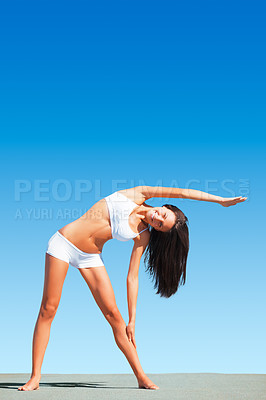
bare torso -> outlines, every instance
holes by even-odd
[[[106,200],[102,199],[96,203],[84,214],[79,218],[61,228],[59,232],[65,237],[72,243],[81,250],[88,253],[101,253],[104,243],[112,238],[111,228],[110,224],[108,208],[107,207]]]
[[[81,217],[59,229],[59,232],[67,239],[82,251],[89,253],[101,253],[103,246],[108,240],[112,239],[112,235],[109,214],[108,208],[105,199],[102,199],[96,203],[84,214]],[[147,226],[141,221],[137,217],[133,209],[129,219],[129,224],[133,231],[137,232],[143,229]],[[136,202],[136,207],[141,205],[143,202],[141,198],[136,198],[131,188],[122,192],[129,198]]]

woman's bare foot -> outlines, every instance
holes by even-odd
[[[138,379],[139,388],[144,389],[158,390],[160,388],[152,382],[145,374],[143,377]]]
[[[39,386],[40,378],[36,377],[31,377],[30,379],[25,385],[18,388],[19,391],[25,391],[38,390],[39,388]]]

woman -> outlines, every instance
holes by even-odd
[[[32,372],[30,380],[18,390],[38,390],[41,376],[41,368],[49,337],[51,324],[58,308],[64,281],[70,264],[78,268],[90,289],[96,302],[112,328],[116,343],[127,359],[137,379],[139,388],[152,389],[160,389],[144,373],[137,355],[135,339],[135,328],[136,308],[138,289],[138,273],[141,257],[146,248],[145,260],[148,264],[147,269],[154,279],[158,295],[169,297],[175,293],[180,285],[185,283],[186,275],[186,263],[189,246],[189,239],[186,216],[176,206],[151,207],[144,202],[152,197],[191,199],[218,203],[226,207],[245,201],[245,197],[224,198],[196,190],[176,188],[141,186],[119,191],[99,201],[81,217],[60,229],[49,240],[47,249],[45,267],[45,280],[42,301],[33,336]],[[124,241],[133,239],[134,243],[127,278],[127,294],[129,317],[129,323],[126,325],[117,307],[113,290],[101,256],[103,245],[112,238]]]

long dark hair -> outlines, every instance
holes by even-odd
[[[149,243],[146,249],[144,260],[146,264],[146,272],[148,272],[155,282],[153,287],[157,290],[156,294],[160,294],[160,296],[168,298],[174,294],[178,289],[180,285],[184,285],[186,280],[186,269],[187,257],[189,249],[189,233],[187,224],[188,219],[178,207],[168,204],[163,205],[175,213],[176,219],[174,226],[167,232],[158,231],[152,227],[150,231],[150,238]]]

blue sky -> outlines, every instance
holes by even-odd
[[[0,27],[1,41],[1,101],[2,223],[2,245],[0,292],[2,328],[0,332],[1,353],[0,372],[30,372],[32,335],[42,296],[45,251],[48,240],[55,231],[76,218],[78,213],[89,208],[96,200],[111,193],[116,188],[125,188],[140,184],[188,187],[223,196],[248,195],[246,203],[224,209],[217,204],[175,199],[170,201],[185,212],[189,220],[191,246],[188,259],[187,282],[170,300],[156,296],[142,261],[139,275],[140,283],[137,309],[136,338],[140,360],[146,373],[187,372],[265,373],[265,256],[263,250],[265,239],[263,222],[265,193],[265,6],[259,1],[188,2],[174,1],[63,1],[13,1],[1,5]],[[78,271],[70,266],[43,365],[42,373],[131,373],[127,361],[115,345],[111,329],[102,315]],[[112,240],[105,245],[103,256],[123,318],[127,321],[126,278],[132,243]],[[16,189],[22,180],[28,189],[20,195]],[[155,199],[148,204],[160,205],[167,201]]]

